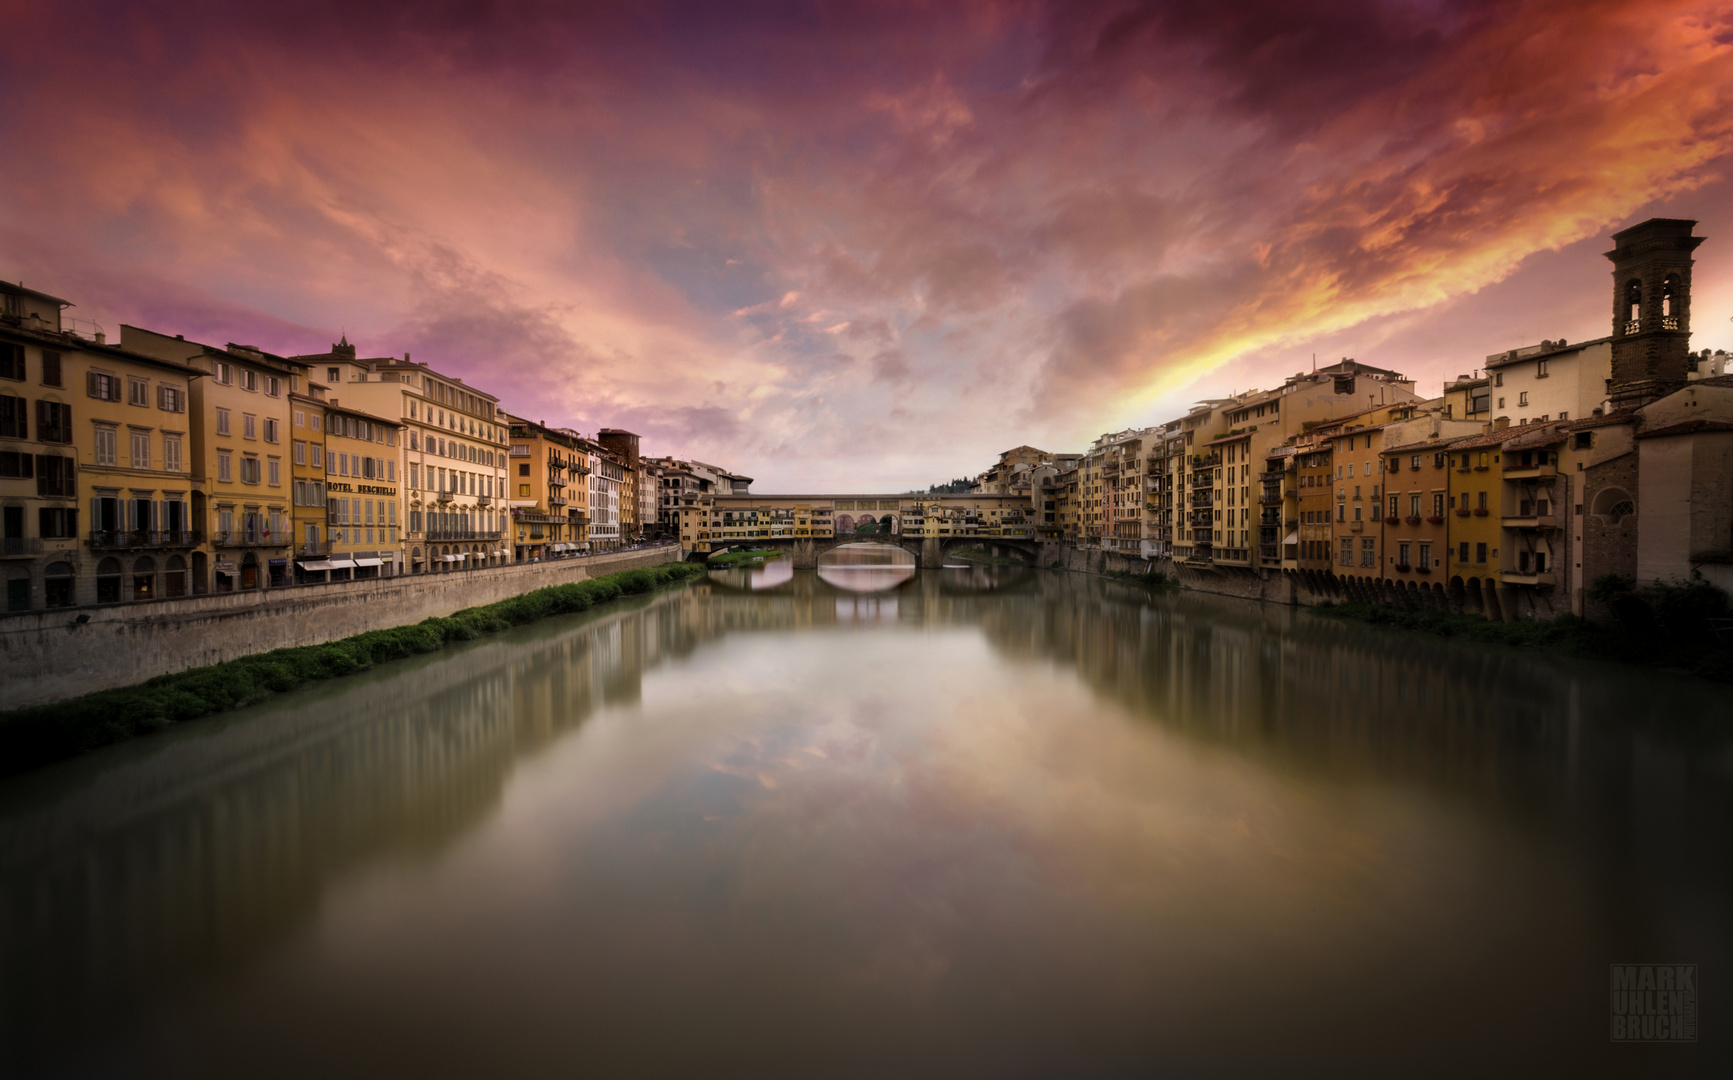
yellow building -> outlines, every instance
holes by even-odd
[[[1496,617],[1501,541],[1500,510],[1503,484],[1501,460],[1501,444],[1521,429],[1504,429],[1473,437],[1455,440],[1446,445],[1449,498],[1447,561],[1448,590],[1470,608]]]
[[[63,332],[60,313],[66,302],[14,286],[1,286],[7,318],[0,320],[0,492],[5,538],[3,557],[8,610],[147,600],[190,593],[190,557],[201,539],[191,517],[191,498],[198,485],[189,455],[189,389],[201,373],[181,363],[135,353]]]
[[[292,529],[293,553],[296,563],[296,582],[317,583],[329,580],[329,538],[327,528],[324,414],[326,389],[322,384],[310,383],[305,392],[290,394],[291,418]]]
[[[193,554],[193,590],[223,592],[288,585],[292,519],[289,467],[290,393],[305,374],[305,366],[250,346],[232,344],[221,349],[123,325],[122,347],[149,355],[179,360],[206,373],[191,383],[190,463],[204,484],[193,494],[192,521],[206,533],[206,546]]]
[[[501,413],[502,418],[509,421],[510,439],[507,500],[511,513],[511,540],[517,561],[555,557],[587,551],[587,480],[591,473],[590,456],[581,436]]]
[[[324,449],[328,547],[327,570],[335,581],[395,575],[403,571],[400,530],[403,513],[400,495],[398,454],[402,426],[389,419],[327,401],[324,408]]]

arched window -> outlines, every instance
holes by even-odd
[[[1660,313],[1662,318],[1662,330],[1676,330],[1680,328],[1680,319],[1679,302],[1681,297],[1680,282],[1678,275],[1668,275],[1663,282]]]
[[[154,560],[147,556],[140,556],[134,563],[132,574],[131,598],[136,601],[156,599],[156,571]]]
[[[118,560],[112,557],[102,559],[97,568],[97,603],[118,603],[121,598],[121,566]]]
[[[1615,487],[1609,487],[1596,494],[1590,513],[1599,516],[1604,524],[1616,525],[1624,518],[1635,514],[1634,502],[1625,490]]]
[[[31,580],[28,565],[12,565],[5,568],[6,584],[6,610],[12,612],[29,610],[31,606]]]
[[[1640,327],[1642,296],[1642,284],[1640,280],[1633,279],[1625,285],[1625,301],[1624,305],[1626,320],[1623,332],[1627,334],[1637,333]]]
[[[44,584],[45,594],[45,606],[50,607],[69,607],[74,605],[74,568],[69,562],[53,562],[46,567]]]
[[[187,566],[185,559],[179,555],[171,555],[167,562],[167,567],[164,577],[164,595],[171,598],[184,596],[188,593]]]

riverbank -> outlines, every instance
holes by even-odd
[[[281,649],[160,676],[136,686],[106,690],[73,699],[0,713],[0,775],[18,772],[207,715],[242,707],[308,684],[366,670],[380,663],[425,653],[555,615],[577,613],[624,596],[652,592],[659,586],[703,575],[705,568],[696,564],[672,563],[628,570],[572,583],[539,588],[507,599],[394,628],[373,630],[322,644]]]
[[[1612,661],[1733,683],[1733,643],[1722,643],[1700,614],[1680,612],[1670,620],[1652,618],[1646,627],[1603,626],[1569,615],[1547,620],[1492,621],[1481,616],[1360,603],[1324,604],[1312,605],[1310,610],[1319,615],[1521,649],[1544,649],[1580,658]]]

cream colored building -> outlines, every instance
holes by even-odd
[[[356,409],[403,426],[397,458],[405,520],[396,531],[407,551],[404,560],[410,573],[452,571],[511,562],[511,546],[507,534],[508,510],[505,503],[510,441],[508,420],[495,397],[405,357],[358,358],[356,349],[344,338],[327,353],[291,358],[309,368],[310,376],[328,387],[331,404]]]

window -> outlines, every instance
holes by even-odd
[[[273,458],[268,461],[268,483],[272,486],[280,486],[281,482],[280,459]]]
[[[1429,543],[1422,543],[1418,545],[1419,556],[1417,567],[1422,570],[1429,569],[1432,565],[1432,545]]]
[[[130,434],[130,454],[131,464],[133,468],[149,469],[151,465],[151,442],[149,432],[133,430]]]
[[[216,383],[224,385],[232,385],[234,380],[232,365],[222,362],[214,362],[212,366],[213,379]]]
[[[1410,497],[1410,516],[1418,518],[1421,514],[1422,504],[1422,495],[1413,493]]]
[[[128,388],[128,403],[133,406],[148,407],[150,402],[149,387],[148,380],[129,376],[127,380]]]
[[[1399,517],[1399,497],[1392,494],[1389,498],[1388,517]]]
[[[310,450],[310,466],[314,468],[324,468],[324,453],[322,445],[317,443],[312,443],[309,448]]]
[[[1340,565],[1349,566],[1353,565],[1353,543],[1352,538],[1344,537],[1340,539]]]
[[[296,439],[293,443],[293,459],[295,464],[300,465],[306,465],[306,455],[307,443]]]
[[[1537,369],[1536,378],[1542,378],[1548,377],[1548,359],[1541,359],[1537,361]]]
[[[69,444],[73,442],[71,405],[40,400],[37,404],[37,441],[65,443]]]
[[[185,391],[177,387],[159,386],[158,391],[158,406],[160,410],[176,413],[183,413],[186,408],[186,396]]]
[[[46,386],[59,387],[63,386],[62,357],[59,352],[43,350],[42,355],[42,385]]]
[[[227,436],[231,434],[231,418],[229,409],[218,407],[216,411],[216,427],[218,436]]]
[[[101,400],[118,402],[121,398],[121,387],[119,379],[113,375],[92,371],[87,374],[87,393],[92,397]]]
[[[315,413],[309,415],[309,426],[311,430],[318,431],[322,429],[323,418],[320,414]]]
[[[1360,566],[1365,567],[1376,567],[1376,541],[1371,538],[1362,539]]]
[[[28,409],[26,399],[10,394],[0,395],[0,437],[23,439],[28,439]]]
[[[244,455],[241,459],[241,471],[240,476],[241,482],[249,484],[258,484],[260,480],[260,461],[256,456]]]
[[[1497,407],[1503,410],[1506,406],[1506,399],[1500,395],[1497,400]]]
[[[264,392],[269,396],[275,397],[280,396],[281,390],[281,384],[279,378],[272,376],[264,376]]]
[[[1422,468],[1421,461],[1421,455],[1416,454],[1411,457],[1411,469],[1414,471],[1418,471]]]
[[[530,485],[526,484],[519,484],[519,497],[529,497],[531,493]]]
[[[27,453],[6,451],[0,453],[0,478],[16,478],[29,479],[33,477],[33,456]]]
[[[0,343],[0,378],[22,381],[26,378],[26,367],[24,349],[22,345],[11,343]]]
[[[76,493],[74,479],[74,459],[57,455],[36,455],[35,462],[38,497],[73,497]]]
[[[1432,511],[1433,516],[1440,517],[1444,515],[1446,496],[1442,493],[1435,493],[1433,496]]]
[[[39,510],[39,535],[45,539],[64,539],[77,538],[77,510],[73,508],[44,507]]]
[[[258,391],[258,377],[257,373],[249,369],[242,369],[240,373],[239,384],[243,390],[254,392]]]
[[[518,470],[519,476],[528,476],[530,473],[530,465],[526,463],[519,465]]]
[[[1410,544],[1407,542],[1402,542],[1398,544],[1399,552],[1396,558],[1396,564],[1399,570],[1410,566]]]
[[[264,423],[264,433],[265,441],[272,443],[276,443],[280,441],[280,421],[274,418],[267,418]]]
[[[1503,379],[1502,372],[1494,373],[1493,380],[1493,385],[1497,387],[1503,387]],[[1502,399],[1500,399],[1501,405],[1502,407]]]
[[[232,454],[228,451],[219,451],[217,460],[219,481],[227,482],[232,480]]]
[[[1475,554],[1475,562],[1482,564],[1487,563],[1488,546],[1485,542],[1476,543]]]
[[[116,428],[98,425],[95,430],[95,463],[100,466],[112,466],[116,464],[117,448],[117,433]]]
[[[1525,407],[1529,404],[1527,391],[1521,391],[1518,396],[1519,398],[1519,407]]]
[[[304,428],[306,415],[303,410],[294,410],[292,414],[292,423],[294,427],[300,428]]]
[[[165,434],[163,438],[164,460],[164,469],[168,471],[179,472],[183,470],[182,450],[182,436]]]
[[[257,439],[257,417],[253,414],[243,414],[243,437],[247,439]]]
[[[386,466],[386,478],[389,482],[396,483],[395,463],[395,459],[390,459],[385,462]]]

